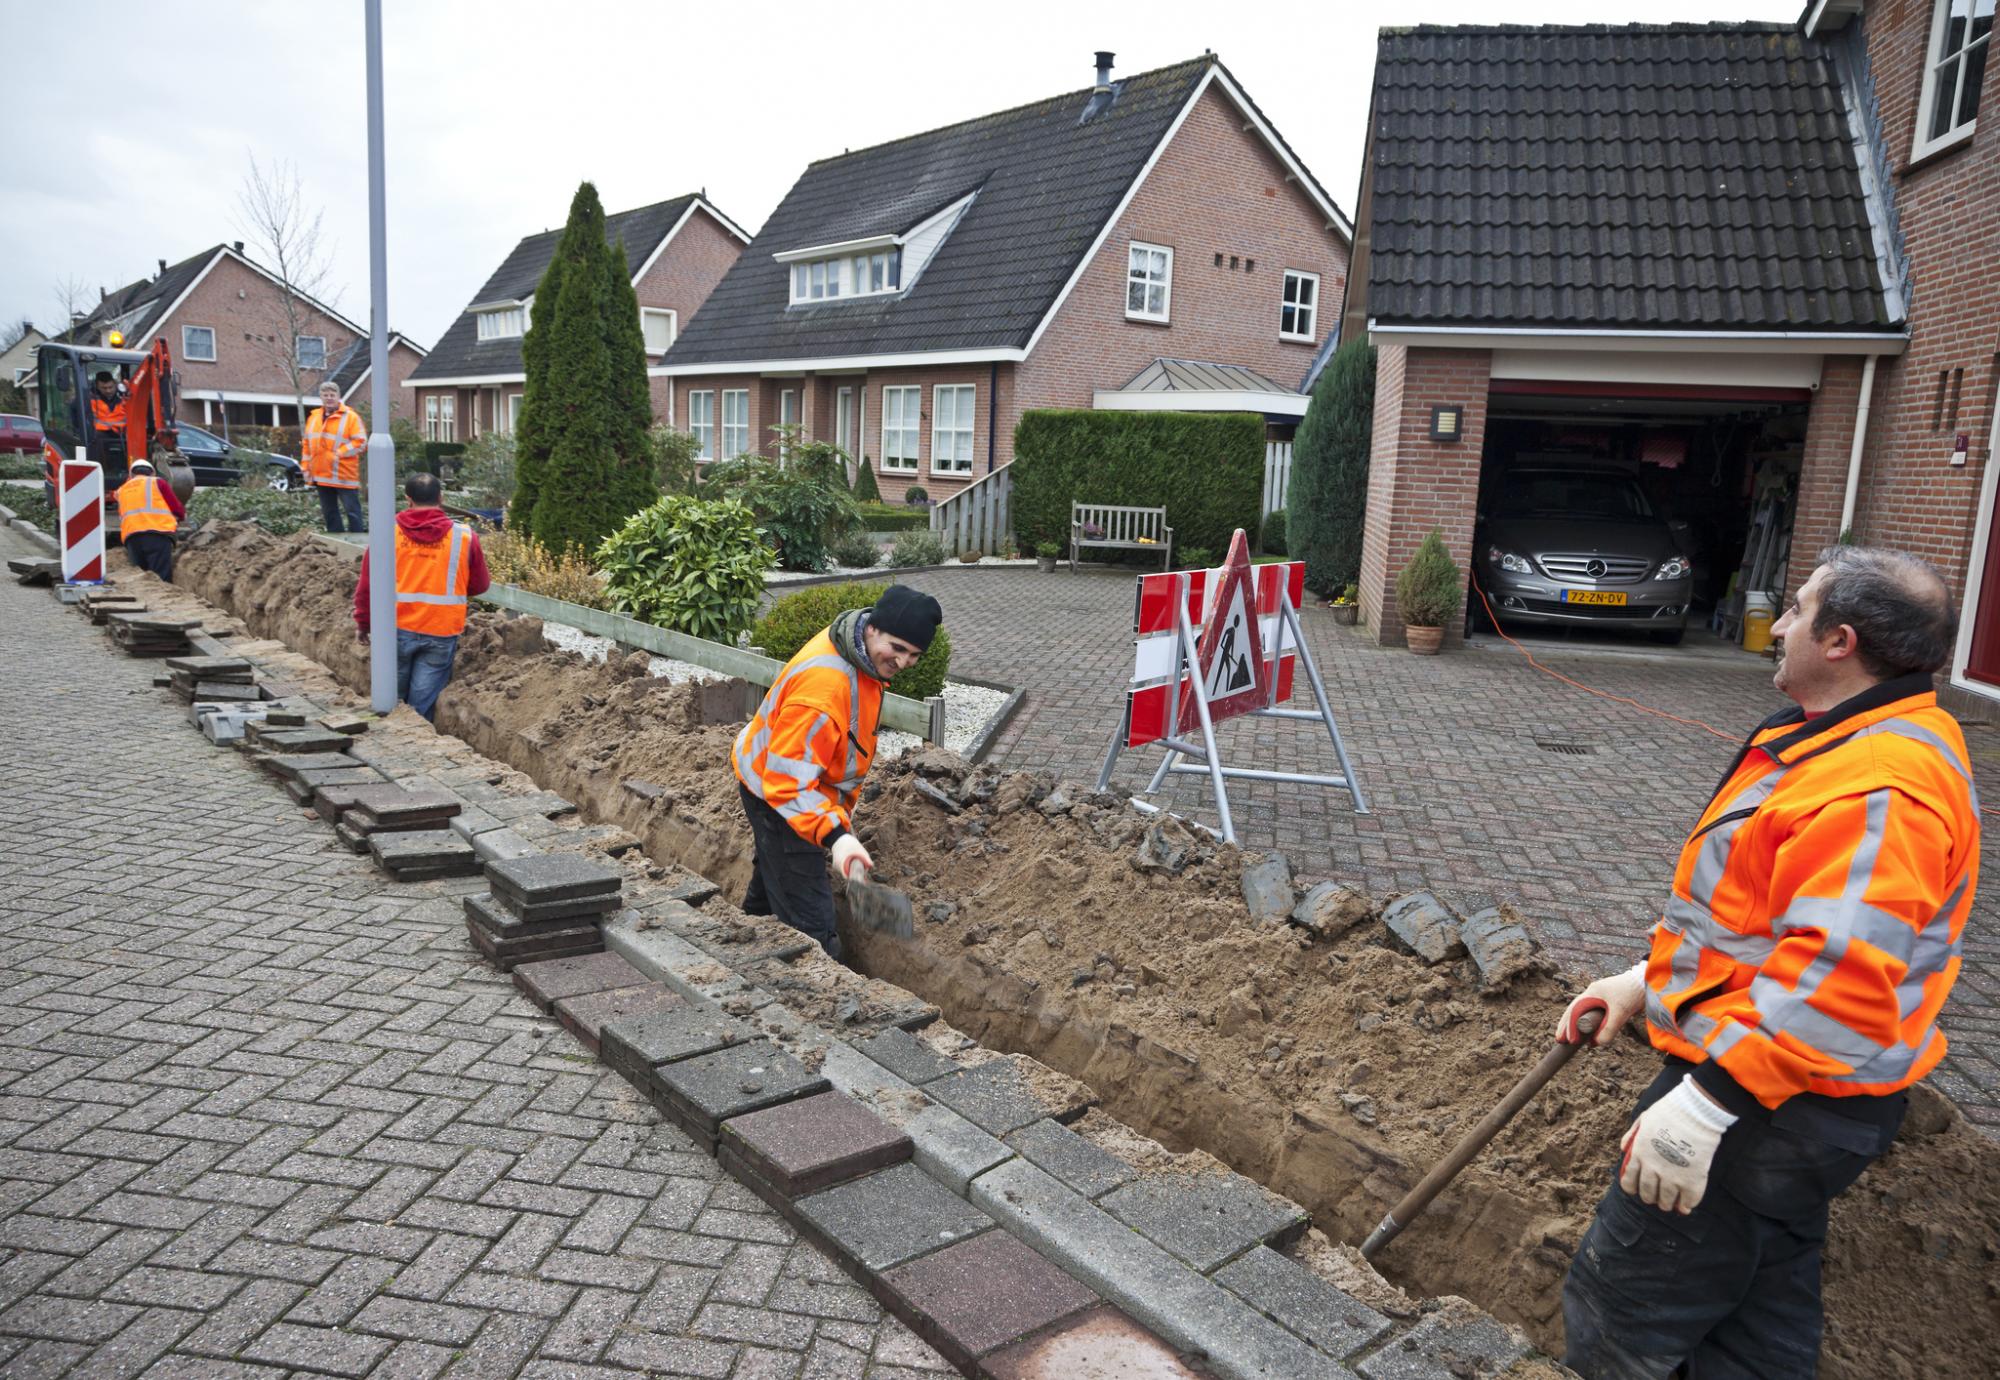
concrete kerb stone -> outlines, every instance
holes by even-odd
[[[1393,1327],[1392,1321],[1268,1246],[1258,1246],[1214,1273],[1214,1280],[1255,1308],[1330,1355],[1347,1360],[1368,1346]]]
[[[958,1071],[961,1066],[940,1053],[931,1045],[905,1030],[894,1028],[855,1043],[855,1048],[877,1063],[912,1084],[921,1085]]]
[[[1305,1210],[1240,1175],[1224,1171],[1211,1173],[1161,1174],[1138,1178],[1100,1199],[1101,1207],[1205,1274],[1260,1244],[1283,1245],[1299,1238],[1310,1224]]]
[[[1005,1138],[1006,1145],[1086,1198],[1097,1199],[1132,1181],[1137,1175],[1132,1166],[1060,1123],[1047,1118],[1013,1132]]]
[[[634,967],[689,999],[718,1002],[753,991],[749,983],[694,945],[663,929],[640,929],[641,917],[630,911],[622,911],[605,919],[603,926],[606,948],[623,957]]]
[[[973,1179],[1013,1157],[1013,1150],[950,1108],[931,1101],[922,1091],[842,1041],[831,1041],[826,1048],[822,1071],[833,1086],[870,1106],[911,1137],[915,1163],[957,1193],[966,1194]]]
[[[1291,863],[1283,853],[1273,852],[1242,869],[1240,885],[1251,919],[1265,925],[1281,925],[1289,920],[1297,900]]]
[[[1466,1376],[1488,1377],[1502,1374],[1529,1350],[1527,1343],[1496,1320],[1468,1306],[1445,1308],[1425,1319],[1404,1336],[1392,1340],[1359,1364],[1358,1371],[1365,1380],[1456,1380]]]
[[[1382,915],[1383,923],[1400,942],[1425,962],[1432,965],[1454,958],[1464,957],[1466,953],[1457,918],[1448,907],[1429,892],[1417,892],[1398,898],[1386,907]]]

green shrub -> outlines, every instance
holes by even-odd
[[[660,492],[664,494],[694,493],[698,489],[697,462],[700,443],[691,433],[679,432],[664,424],[656,424],[647,433],[647,443]]]
[[[860,513],[845,482],[844,463],[840,450],[822,441],[794,445],[783,465],[753,454],[716,466],[710,477],[723,491],[748,506],[778,547],[781,564],[786,570],[816,572],[832,563],[831,545],[855,529]]]
[[[830,553],[835,563],[841,566],[858,569],[874,568],[882,564],[882,552],[874,540],[861,532],[853,532],[843,536],[831,546]]]
[[[477,438],[462,449],[456,469],[457,482],[465,489],[468,506],[483,508],[505,508],[516,493],[516,443],[512,433],[489,432]]]
[[[1063,554],[1063,548],[1057,543],[1053,541],[1041,541],[1035,545],[1035,551],[1037,556],[1044,559],[1055,558]]]
[[[224,486],[198,488],[188,505],[185,526],[192,527],[210,520],[253,522],[274,535],[283,536],[317,526],[320,514],[318,505],[308,490],[285,492]]]
[[[863,455],[860,460],[852,491],[858,503],[876,503],[880,501],[880,491],[867,456]]]
[[[1398,613],[1406,624],[1421,627],[1443,627],[1458,611],[1463,592],[1461,574],[1449,556],[1440,532],[1434,528],[1423,540],[1397,579]]]
[[[1269,556],[1284,556],[1288,554],[1287,510],[1280,508],[1267,515],[1264,522],[1260,543],[1262,553]]]
[[[1295,438],[1287,536],[1291,554],[1306,561],[1306,585],[1321,593],[1329,593],[1359,576],[1373,420],[1377,352],[1364,340],[1356,339],[1339,347],[1321,374]]]
[[[732,642],[753,620],[771,555],[751,509],[731,499],[708,500],[672,495],[629,517],[596,551],[614,609],[658,626],[717,641]]]
[[[844,583],[815,586],[779,599],[756,625],[751,639],[769,655],[785,662],[845,610],[872,606],[888,586],[878,583],[856,584]],[[943,628],[939,628],[930,647],[916,663],[895,677],[887,687],[893,693],[920,700],[942,692],[951,656],[950,639]]]
[[[946,556],[942,541],[938,536],[927,530],[907,531],[897,539],[891,548],[888,563],[893,567],[904,568],[943,564]]]
[[[1226,550],[1237,527],[1255,531],[1261,504],[1264,454],[1264,421],[1251,414],[1154,413],[1048,409],[1027,412],[1016,429],[1012,469],[1014,530],[1024,542],[1068,541],[1072,501],[1139,506],[1164,506],[1177,545]]]
[[[437,462],[461,456],[468,450],[471,443],[424,441],[421,447],[421,458],[434,469]]]
[[[907,508],[901,505],[874,502],[859,505],[859,526],[868,531],[899,531],[929,527],[928,510]]]
[[[15,454],[0,456],[0,479],[32,479],[39,480],[43,478],[43,467],[39,455]]]
[[[903,500],[906,505],[914,506],[927,505],[930,501],[926,490],[917,485],[911,485],[905,491]]]
[[[1176,569],[1207,569],[1217,564],[1214,553],[1211,549],[1199,546],[1178,547],[1175,553]]]
[[[549,553],[531,538],[516,533],[501,531],[481,534],[481,546],[494,582],[514,585],[535,594],[596,609],[606,609],[610,602],[604,583],[581,552]]]
[[[13,511],[15,515],[43,532],[54,535],[56,531],[56,512],[46,500],[42,489],[23,486],[13,486],[0,492],[0,503]]]

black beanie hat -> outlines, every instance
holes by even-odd
[[[935,598],[906,586],[890,585],[868,612],[869,623],[883,632],[927,651],[942,620],[941,607]]]

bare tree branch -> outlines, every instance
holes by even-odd
[[[69,330],[79,316],[87,313],[94,304],[91,300],[88,287],[80,275],[70,274],[57,279],[52,285],[52,291],[61,311],[57,334]]]
[[[4,327],[0,327],[0,354],[10,350],[36,328],[32,318],[24,315],[7,323]]]
[[[330,304],[331,251],[322,244],[322,211],[306,207],[296,166],[284,160],[265,167],[252,155],[238,195],[239,224],[255,258],[281,285],[265,313],[267,329],[253,335],[250,345],[284,372],[294,397],[308,397],[325,373],[325,368],[307,368],[300,363],[297,344],[300,335],[324,333],[313,329],[316,302]]]

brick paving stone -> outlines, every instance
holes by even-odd
[[[513,979],[516,986],[543,1011],[551,1011],[554,1001],[583,994],[646,986],[650,980],[616,954],[602,953],[587,956],[524,964],[514,970]]]
[[[797,1201],[796,1211],[811,1235],[841,1261],[879,1272],[993,1227],[991,1219],[937,1183],[914,1165],[902,1164]]]
[[[1097,1294],[1003,1231],[988,1231],[886,1273],[882,1285],[899,1305],[905,1322],[949,1360],[969,1369],[977,1357],[1068,1318],[1100,1302]]]
[[[1207,1272],[1260,1243],[1283,1245],[1303,1234],[1309,1222],[1303,1209],[1242,1176],[1224,1170],[1216,1173],[1160,1174],[1137,1179],[1104,1197],[1099,1205],[1200,1271]]]
[[[299,810],[247,754],[208,745],[144,662],[127,658],[40,591],[0,587],[0,660],[10,667],[10,730],[0,744],[0,1173],[0,1374],[145,1375],[163,1380],[242,1380],[336,1374],[399,1377],[684,1374],[805,1376],[818,1356],[851,1355],[865,1380],[936,1379],[942,1371],[877,1340],[909,1335],[858,1288],[772,1273],[773,1260],[811,1259],[832,1280],[840,1268],[749,1195],[725,1185],[719,1167],[574,1045],[467,945],[461,899],[441,883],[395,884],[337,844],[327,823]],[[444,743],[402,710],[353,742],[370,762],[394,766],[399,745]],[[642,1315],[636,1303],[678,1284],[677,1306]],[[708,1308],[711,1329],[762,1340],[728,1340],[696,1330]],[[537,796],[527,815],[537,825],[555,802]]]
[[[1048,1115],[1050,1109],[1033,1093],[1010,1060],[999,1059],[938,1078],[924,1085],[924,1094],[958,1112],[980,1128],[996,1136],[1004,1136]]]
[[[746,1169],[787,1199],[797,1198],[910,1158],[911,1139],[854,1099],[838,1092],[827,1092],[731,1119],[722,1128],[722,1147],[743,1162]]]
[[[679,997],[663,986],[650,983],[644,986],[623,988],[562,998],[554,1003],[554,1012],[565,1028],[569,1030],[594,1054],[599,1053],[601,1028],[609,1021],[645,1016],[662,1010],[682,1008],[684,1004]]]
[[[1124,1380],[1200,1380],[1206,1373],[1189,1365],[1161,1340],[1107,1304],[1071,1322],[986,1357],[977,1374],[984,1380],[1067,1380],[1087,1374]]]
[[[617,869],[573,854],[557,853],[498,860],[487,868],[487,878],[496,892],[519,904],[562,902],[615,895],[622,889],[623,877]]]
[[[1214,1273],[1213,1279],[1266,1315],[1329,1354],[1344,1359],[1375,1340],[1391,1327],[1390,1320],[1281,1254],[1260,1245]]]
[[[1136,1172],[1129,1164],[1059,1123],[1044,1118],[1006,1136],[1006,1145],[1086,1198],[1096,1199],[1136,1178]]]
[[[960,1066],[940,1053],[932,1046],[906,1030],[891,1028],[867,1039],[855,1042],[855,1048],[912,1085],[921,1085],[958,1071]]]
[[[829,1089],[826,1078],[804,1067],[797,1059],[768,1040],[758,1040],[652,1068],[654,1101],[706,1149],[713,1149],[722,1121]]]

